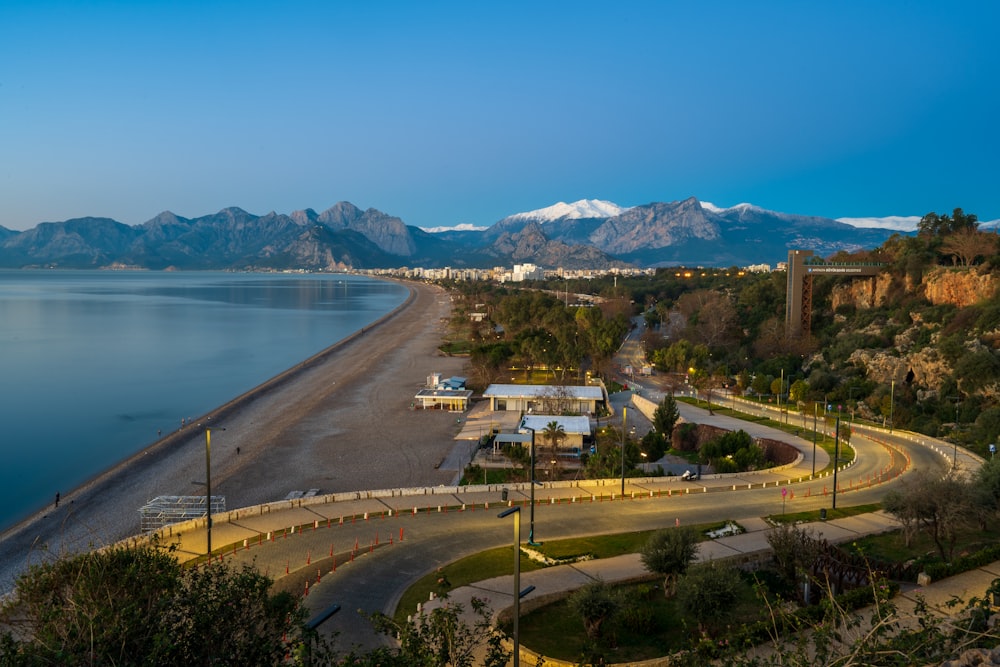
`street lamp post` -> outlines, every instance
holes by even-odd
[[[835,422],[835,444],[834,467],[833,488],[832,509],[836,510],[837,488],[837,476],[839,465],[839,444],[840,436],[839,432],[840,418],[838,415]]]
[[[817,428],[818,407],[814,402],[814,425],[813,432],[814,430],[813,446],[812,469],[812,474],[811,478],[815,478],[816,470],[816,451],[818,435]]]
[[[498,514],[498,518],[504,518],[512,514],[514,515],[514,600],[513,623],[512,635],[513,639],[513,663],[514,667],[519,667],[519,646],[520,584],[520,551],[519,547],[520,531],[520,507],[513,507]]]
[[[530,517],[529,528],[528,545],[536,547],[539,543],[535,543],[534,536],[535,491],[535,486],[536,482],[535,477],[535,429],[530,427],[523,427],[530,431],[531,435],[530,450],[530,478],[529,482],[530,490]]]
[[[205,427],[206,445],[206,505],[207,533],[207,556],[211,560],[212,546],[212,501],[211,478],[211,432],[213,429],[218,430],[226,430],[221,427]]]
[[[627,407],[623,407],[622,414],[622,428],[621,461],[621,495],[624,496],[625,490],[625,439],[627,415]]]
[[[953,448],[953,469],[957,467],[957,436],[960,429],[960,423],[959,418],[960,414],[961,396],[950,396],[947,398],[955,400],[955,427],[952,434]]]
[[[890,396],[890,403],[889,426],[889,432],[892,433],[893,429],[893,419],[894,397],[894,381],[895,380],[891,381]]]

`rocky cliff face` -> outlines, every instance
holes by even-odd
[[[895,286],[908,292],[922,293],[925,298],[934,305],[951,304],[962,308],[996,296],[1000,284],[994,274],[979,271],[976,267],[968,268],[937,267],[927,272],[919,286],[908,282],[904,285],[897,285],[900,279],[886,273],[870,278],[855,279],[835,287],[832,292],[832,305],[835,311],[841,305],[851,305],[860,309],[885,306]]]
[[[837,310],[840,306],[849,305],[859,309],[873,308],[882,306],[887,302],[887,298],[895,279],[889,273],[883,273],[873,277],[857,278],[837,286],[833,290],[831,296],[833,309]]]
[[[882,274],[873,278],[859,279],[837,286],[832,293],[832,306],[852,305],[860,309],[883,306],[893,300],[892,293],[904,289],[911,293],[921,293],[932,305],[949,304],[962,308],[995,297],[998,291],[997,276],[971,268],[952,268],[938,267],[926,273],[921,283],[915,286],[896,284],[890,274]],[[917,341],[923,328],[929,326],[914,315],[908,327],[898,334],[891,349],[858,349],[849,358],[848,362],[864,367],[869,378],[881,384],[908,382],[926,394],[938,393],[944,380],[951,375],[953,370],[934,345],[919,345]]]
[[[925,296],[932,304],[952,304],[959,307],[965,307],[994,297],[997,293],[998,284],[997,277],[993,274],[979,271],[976,267],[968,268],[953,268],[937,267],[925,275],[923,282]]]

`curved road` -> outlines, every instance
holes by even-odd
[[[343,610],[321,626],[323,633],[337,635],[335,643],[339,653],[355,647],[363,651],[389,642],[375,633],[361,613],[392,612],[402,594],[413,581],[456,559],[487,549],[511,544],[511,523],[496,516],[505,507],[500,486],[471,486],[341,494],[333,501],[319,499],[281,503],[229,513],[229,521],[217,517],[212,542],[231,545],[225,559],[253,563],[278,580],[276,585],[302,594],[308,590],[307,604],[315,614],[337,602]],[[607,534],[729,519],[737,521],[790,511],[832,507],[833,478],[827,469],[828,457],[819,449],[815,469],[822,474],[811,480],[813,442],[755,423],[719,415],[682,403],[678,406],[684,418],[790,442],[803,454],[795,464],[776,471],[706,477],[698,481],[684,481],[676,477],[626,479],[626,495],[620,496],[621,480],[596,480],[536,486],[534,536],[538,542],[594,534]],[[839,506],[877,502],[903,470],[912,467],[945,471],[953,464],[947,444],[907,434],[855,426],[853,441],[857,460],[839,473]],[[189,558],[204,552],[204,531],[196,530],[170,537]],[[528,489],[510,484],[510,502],[525,505],[528,500]],[[638,353],[634,336],[620,350],[625,359]],[[623,392],[612,397],[617,415],[632,393]],[[635,387],[646,397],[658,402],[660,394],[654,387]],[[530,512],[522,510],[522,540],[527,539]],[[629,423],[642,428],[645,420],[629,409]],[[976,466],[975,457],[962,458],[954,454],[960,466]],[[306,525],[305,531],[290,532],[290,527]]]
[[[336,602],[344,609],[321,627],[325,633],[338,633],[336,644],[341,652],[355,646],[363,650],[387,643],[358,612],[391,611],[412,581],[454,560],[487,549],[510,544],[511,523],[496,518],[503,506],[500,486],[477,486],[418,490],[414,496],[392,491],[390,496],[343,500],[273,511],[264,515],[250,511],[226,523],[216,520],[213,543],[236,545],[226,559],[251,562],[279,580],[278,585],[302,594],[309,582],[308,606],[316,613]],[[784,501],[787,512],[831,507],[832,477],[828,474],[810,481],[811,459],[805,456],[794,465],[778,471],[707,477],[695,483],[674,478],[627,478],[625,498],[620,497],[620,479],[550,484],[535,490],[535,540],[542,541],[591,534],[606,534],[728,519],[738,521],[782,512],[781,486],[790,490]],[[840,472],[839,506],[877,502],[908,460],[914,466],[946,470],[949,462],[938,452],[894,434],[889,447],[856,434],[857,463]],[[800,448],[811,454],[812,443],[762,426],[718,415],[711,420],[731,428],[755,427],[769,431],[769,437],[798,440]],[[196,531],[178,536],[181,552],[202,553],[205,536]],[[702,421],[709,419],[707,412],[684,404],[683,412]],[[526,503],[528,490],[511,488],[511,502]],[[526,539],[529,520],[527,508],[522,512],[522,539]],[[309,524],[304,532],[290,534],[285,526]],[[336,554],[336,570],[330,555]]]

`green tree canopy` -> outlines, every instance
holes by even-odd
[[[684,617],[695,620],[701,633],[710,633],[724,626],[731,615],[734,604],[739,597],[742,583],[738,571],[732,566],[713,561],[694,568],[679,580],[677,587],[677,601]]]
[[[692,528],[674,528],[656,531],[642,548],[641,557],[642,563],[650,571],[664,576],[663,588],[665,597],[669,597],[674,593],[677,577],[685,573],[697,552],[698,535]]]
[[[654,411],[653,418],[653,425],[657,432],[661,433],[669,441],[679,417],[676,401],[672,395],[665,395],[661,402]]]
[[[0,664],[23,665],[179,665],[280,664],[292,646],[307,638],[300,599],[288,593],[271,593],[271,580],[247,566],[238,569],[221,563],[198,569],[181,569],[173,555],[151,545],[117,546],[33,566],[17,580],[13,598],[0,613],[0,624],[14,629],[0,645]]]

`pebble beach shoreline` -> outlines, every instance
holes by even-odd
[[[453,413],[409,409],[414,395],[433,371],[447,376],[463,374],[464,359],[444,356],[438,351],[450,311],[450,296],[441,287],[407,282],[412,296],[391,314],[231,402],[192,422],[211,425],[212,494],[225,496],[228,510],[283,499],[289,492],[319,489],[321,493],[445,484],[452,481],[457,471],[439,467],[454,446],[458,427]],[[167,436],[72,491],[63,493],[58,508],[51,506],[0,533],[0,595],[11,591],[18,573],[44,559],[114,543],[139,533],[139,508],[157,495],[203,495],[206,463],[204,429],[191,424]]]

